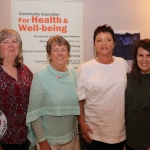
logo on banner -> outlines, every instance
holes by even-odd
[[[7,121],[6,117],[2,111],[0,109],[0,139],[3,137],[6,132],[7,128]]]

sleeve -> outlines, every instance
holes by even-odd
[[[36,136],[38,143],[43,141],[46,140],[43,129],[42,125],[42,121],[41,118],[38,118],[38,119],[32,122],[31,122],[33,130]]]
[[[28,133],[27,137],[31,143],[30,146],[31,150],[34,147],[37,141],[37,139],[32,126],[32,122],[38,119],[38,118],[43,119],[40,117],[44,114],[41,113],[44,111],[43,103],[44,99],[44,88],[41,80],[43,80],[40,77],[38,72],[37,71],[34,75],[30,91],[30,95],[28,108],[27,113],[26,120],[26,124],[28,128]],[[38,122],[33,123],[33,127],[36,123],[40,123],[39,126],[40,127],[42,127],[42,120],[41,122],[37,121]],[[42,128],[40,129],[41,131],[42,133]],[[40,138],[42,140],[43,138],[44,137]]]
[[[86,93],[87,87],[86,82],[86,78],[85,73],[86,75],[85,68],[82,66],[80,66],[77,71],[76,82],[77,88],[77,92],[79,100],[80,101],[86,98]]]

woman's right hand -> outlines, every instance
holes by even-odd
[[[83,122],[81,123],[80,124],[81,132],[82,136],[87,143],[91,143],[92,140],[91,137],[90,137],[88,132],[92,133],[93,135],[93,132],[91,128],[84,122]]]
[[[48,142],[47,141],[47,140],[44,141],[39,143],[40,149],[41,150],[52,150]]]

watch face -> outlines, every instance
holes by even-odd
[[[7,128],[7,121],[6,117],[2,111],[0,109],[0,139],[3,137],[6,132]]]

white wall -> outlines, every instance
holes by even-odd
[[[150,11],[149,7],[150,5],[150,1],[148,0],[141,1],[141,0],[93,0],[88,0],[88,2],[84,2],[84,46],[85,62],[93,57],[92,53],[93,35],[93,33],[94,29],[99,25],[107,23],[108,24],[112,26],[114,30],[132,30],[139,29],[141,33],[141,38],[149,37],[150,39]]]
[[[84,39],[84,61],[88,61],[94,57],[93,46],[93,32],[96,27],[100,25],[107,24],[111,26],[115,30],[140,30],[141,36],[141,38],[150,38],[150,0],[99,0],[56,0],[59,1],[79,1],[83,2],[84,10],[83,16],[84,27],[83,31]],[[10,11],[11,7],[11,0],[0,0],[0,29],[5,28],[10,28],[11,26]],[[53,0],[48,0],[51,1]]]

